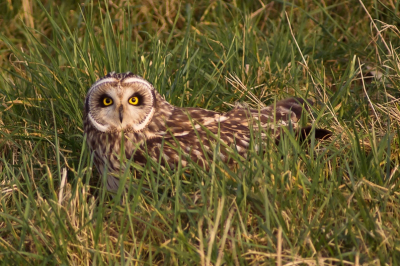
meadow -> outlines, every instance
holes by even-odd
[[[115,1],[2,0],[0,7],[0,265],[400,265],[400,184],[399,180],[400,128],[400,57],[400,1],[388,0],[317,0],[267,1],[171,0]],[[262,152],[250,148],[247,160],[238,159],[234,170],[215,158],[210,158],[211,168],[207,171],[195,164],[173,170],[160,168],[154,161],[121,176],[130,183],[128,193],[109,194],[86,146],[82,120],[85,94],[94,82],[110,71],[123,72],[130,71],[150,80],[167,101],[180,107],[198,107],[227,112],[238,102],[245,102],[254,107],[292,96],[313,99],[316,103],[309,118],[303,121],[334,132],[328,140],[318,141],[311,136],[309,143],[300,143],[290,134],[277,144],[273,139],[264,140]]]

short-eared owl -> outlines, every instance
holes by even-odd
[[[229,154],[229,150],[235,149],[240,155],[245,156],[251,141],[251,132],[257,132],[263,137],[267,138],[267,133],[275,139],[279,138],[280,132],[279,127],[291,125],[300,135],[309,133],[310,127],[301,129],[297,127],[302,110],[307,109],[309,103],[299,98],[292,98],[280,101],[273,105],[256,109],[252,109],[243,105],[238,105],[226,114],[199,108],[179,108],[172,105],[162,98],[150,82],[129,72],[121,74],[112,72],[92,85],[85,99],[84,130],[87,135],[87,141],[94,158],[94,162],[100,172],[108,171],[107,182],[107,189],[111,191],[118,191],[118,176],[130,167],[125,164],[131,160],[139,164],[146,164],[146,154],[157,161],[161,160],[163,165],[175,166],[180,162],[183,167],[191,163],[196,163],[206,168],[208,167],[207,158],[213,158],[216,145],[219,139],[218,157],[227,163],[232,163]],[[317,129],[315,134],[317,138],[323,138],[330,134],[327,130]]]

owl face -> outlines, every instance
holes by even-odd
[[[85,108],[89,119],[97,130],[104,132],[116,132],[121,131],[128,132],[133,131],[138,132],[144,129],[151,120],[155,110],[155,90],[151,83],[131,73],[117,74],[112,72],[95,83],[90,89],[87,95],[85,103]]]

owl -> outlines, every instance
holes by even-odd
[[[233,150],[245,158],[250,145],[253,134],[257,134],[263,138],[271,137],[278,140],[281,134],[281,127],[287,127],[291,125],[298,134],[303,137],[310,133],[311,127],[299,128],[299,120],[303,110],[308,110],[311,101],[305,101],[299,98],[292,98],[279,101],[270,106],[254,109],[247,106],[237,104],[231,111],[223,113],[197,108],[179,108],[168,103],[156,90],[152,84],[139,76],[129,73],[118,73],[112,72],[94,83],[88,92],[85,100],[84,123],[84,131],[87,136],[87,142],[93,157],[94,163],[102,175],[107,173],[107,189],[112,192],[117,192],[119,185],[119,176],[130,169],[131,161],[143,166],[149,157],[172,169],[180,163],[184,167],[190,164],[195,163],[206,169],[210,166],[208,158],[216,156],[225,163],[230,164],[234,163],[230,155]],[[315,138],[324,138],[330,135],[329,130],[315,129]]]

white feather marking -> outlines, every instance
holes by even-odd
[[[197,150],[194,150],[192,151],[194,155],[195,155],[199,158],[201,158],[202,153]]]
[[[157,137],[159,137],[161,135],[165,135],[165,131],[164,134],[160,133],[156,132],[158,133],[146,132],[145,130],[144,134],[146,137],[146,139],[151,139]]]
[[[132,78],[127,78],[123,80],[123,83],[141,83],[147,86],[151,87],[151,84],[148,82],[142,79],[134,77],[130,77]]]
[[[242,140],[239,141],[243,144],[241,145],[244,145],[246,147],[250,146],[248,145],[250,144],[246,141],[242,139]]]
[[[167,161],[171,158],[170,157],[164,153],[162,154],[164,159]]]
[[[90,95],[90,92],[96,87],[104,83],[111,82],[117,82],[118,80],[112,77],[108,78],[105,79],[101,80],[100,80],[93,84],[92,86],[89,90],[87,94]]]
[[[190,131],[186,131],[179,133],[175,133],[174,135],[175,137],[184,136],[188,134],[189,132]]]
[[[212,117],[207,117],[206,119],[205,117],[203,124],[202,122],[203,126],[207,125],[211,123],[214,123],[215,121],[216,120]]]
[[[149,114],[143,122],[137,125],[133,125],[133,127],[134,131],[138,132],[145,128],[148,124],[151,119],[152,118],[155,111],[154,107],[153,106]]]
[[[107,126],[100,124],[94,120],[94,119],[89,112],[88,116],[90,120],[97,130],[98,130],[102,132],[106,132],[108,130],[108,126]]]
[[[221,116],[217,119],[218,122],[222,122],[227,120],[228,118],[229,117]]]
[[[245,150],[241,147],[237,145],[235,145],[238,152],[244,151]]]

